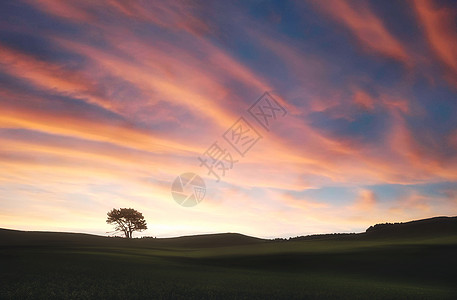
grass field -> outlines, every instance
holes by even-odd
[[[145,298],[168,299],[270,299],[274,298],[287,299],[453,299],[457,298],[457,235],[450,234],[392,238],[366,235],[326,236],[294,241],[268,241],[235,234],[227,234],[168,239],[140,239],[128,240],[77,234],[26,232],[0,230],[0,299],[108,299]]]

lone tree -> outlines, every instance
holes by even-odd
[[[131,208],[126,208],[114,209],[114,208],[106,214],[108,217],[106,221],[109,224],[115,224],[115,230],[124,233],[126,238],[132,238],[134,231],[141,231],[147,229],[147,225],[145,220],[142,214],[136,210]]]

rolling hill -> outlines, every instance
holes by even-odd
[[[268,240],[232,233],[163,238],[122,239],[75,233],[41,232],[32,232],[2,229],[0,233],[0,299],[246,299],[431,299],[457,299],[457,288],[454,283],[457,276],[457,217],[438,217],[404,223],[374,225],[362,233],[319,235],[283,240]]]
[[[88,234],[38,231],[25,231],[6,229],[0,229],[0,245],[56,245],[80,245],[78,246],[100,244],[111,246],[118,246],[128,242],[138,246],[200,247],[221,247],[247,245],[272,242],[273,240],[263,239],[244,235],[237,233],[206,234],[168,238],[145,238],[129,240]],[[321,234],[297,237],[289,239],[289,241],[333,239],[336,240],[348,240],[372,238],[429,238],[446,236],[451,235],[457,235],[457,217],[436,217],[426,219],[418,220],[402,223],[384,223],[371,226],[363,233],[349,234]],[[278,239],[273,242],[287,241],[286,239]]]
[[[436,217],[432,218],[412,221],[404,223],[391,223],[377,224],[368,228],[365,233],[370,236],[399,237],[440,236],[453,235],[457,233],[457,217]]]

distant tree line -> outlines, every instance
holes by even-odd
[[[388,222],[384,223],[380,223],[373,226],[370,226],[366,231],[367,233],[370,232],[376,231],[382,229],[396,225],[402,224],[404,223],[399,222],[391,223]]]

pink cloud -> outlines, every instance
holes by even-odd
[[[377,16],[370,8],[367,2],[359,2],[355,3],[350,1],[342,0],[330,0],[332,1],[312,2],[318,9],[346,27],[357,39],[362,47],[368,52],[372,52],[396,59],[406,64],[410,64],[410,58],[404,46],[388,29],[382,19]]]
[[[413,5],[429,43],[430,47],[438,58],[446,68],[446,78],[457,87],[457,36],[455,28],[455,20],[457,16],[457,10],[444,6],[439,6],[431,1],[425,0],[414,0]]]

